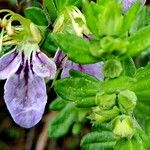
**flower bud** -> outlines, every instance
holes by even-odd
[[[101,108],[105,110],[110,109],[116,104],[116,94],[105,94],[97,93],[96,96],[96,104]]]
[[[30,27],[31,33],[33,37],[33,38],[35,41],[35,42],[39,43],[41,40],[42,39],[40,31],[36,26],[36,24],[35,26],[32,22],[30,25]]]
[[[104,76],[106,77],[113,78],[118,77],[121,73],[123,69],[122,68],[121,62],[117,60],[113,59],[109,60],[107,60],[104,64]]]
[[[127,116],[119,116],[121,117],[117,117],[113,122],[113,133],[123,138],[127,137],[131,137],[134,133],[134,123],[131,117]]]
[[[6,27],[8,22],[6,18],[5,17],[1,20],[1,24],[0,24],[2,28],[5,28]]]
[[[94,121],[95,124],[104,123],[102,122],[108,121],[114,118],[119,115],[120,111],[119,110],[115,105],[111,110],[101,110],[90,115],[89,118],[93,121]]]
[[[53,33],[54,31],[54,33],[62,31],[63,23],[64,23],[64,19],[65,19],[63,14],[59,16],[54,25]]]
[[[125,91],[121,91],[118,96],[118,104],[120,109],[122,113],[131,114],[133,111],[136,105],[137,98],[134,92],[133,92],[129,90],[123,90]]]
[[[6,27],[6,29],[8,36],[13,36],[15,34],[15,30],[14,29],[11,25],[11,21],[10,23],[9,21]]]

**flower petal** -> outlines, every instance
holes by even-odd
[[[7,80],[4,88],[5,90],[4,96],[5,102],[10,113],[15,122],[22,127],[26,128],[30,128],[36,124],[40,121],[42,116],[44,112],[45,107],[47,100],[46,87],[43,78],[39,77],[34,74],[34,76],[31,72],[28,77],[28,80],[26,80],[25,76],[22,72],[21,74],[14,74]]]
[[[58,49],[56,52],[56,53],[54,57],[54,61],[58,69],[62,69],[65,62],[67,58],[67,57],[62,50]]]
[[[4,55],[0,58],[0,79],[5,79],[9,77],[7,76],[9,76],[17,70],[20,64],[21,58],[20,59],[20,54],[15,50],[12,51]]]
[[[76,70],[87,73],[88,74],[92,75],[101,80],[103,79],[102,68],[102,63],[98,63],[85,65],[80,65],[73,62],[69,60],[67,60],[64,66],[61,74],[61,78],[68,77],[69,75],[69,70],[73,69]]]
[[[54,78],[56,73],[56,66],[54,62],[47,57],[44,53],[40,52],[37,52],[33,53],[33,63],[32,61],[33,65],[33,70],[37,75],[41,77],[45,77]]]

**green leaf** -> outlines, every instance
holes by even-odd
[[[75,70],[70,70],[69,72],[70,76],[76,78],[76,77],[80,77],[85,78],[85,79],[90,80],[94,82],[102,82],[95,77],[90,75],[83,72],[82,72]]]
[[[75,35],[71,34],[66,34],[66,33],[64,34],[54,34],[53,37],[58,46],[64,51],[71,60],[77,63],[84,64],[86,64],[98,62],[98,59],[97,59],[91,55],[90,51],[89,50],[89,41]]]
[[[83,98],[81,99],[76,101],[76,107],[83,108],[93,107],[96,106],[95,97],[96,96],[90,96],[92,97]]]
[[[104,131],[100,132],[94,131],[96,132],[87,133],[89,134],[85,135],[81,141],[81,146],[82,150],[112,150],[114,145],[115,145],[117,137],[116,139],[116,137],[113,133],[109,131]]]
[[[42,9],[41,9],[37,7],[30,7],[26,8],[24,12],[25,16],[29,19],[34,23],[40,26],[47,26],[48,25],[48,21],[45,14]]]
[[[149,37],[150,33],[150,26],[146,26],[148,27],[145,27],[139,30],[134,34],[130,36],[129,41],[130,45],[129,43],[127,54],[129,56],[134,56],[144,51],[144,50],[148,50],[150,47],[150,35]]]
[[[73,5],[76,6],[80,6],[81,4],[81,0],[54,0],[56,4],[58,11],[60,12],[67,6]]]
[[[50,109],[56,111],[63,109],[68,103],[67,101],[62,99],[62,98],[59,97],[53,101],[50,105]]]
[[[52,23],[54,22],[58,15],[56,6],[54,0],[44,0],[43,5],[48,16],[49,16]]]
[[[92,97],[96,95],[96,94],[99,90],[101,83],[102,82],[96,82],[98,83],[91,81],[93,80],[88,80],[84,78],[66,78],[56,81],[55,85],[55,89],[58,95],[67,100],[73,101],[77,101],[82,99]]]
[[[48,129],[48,136],[51,137],[56,138],[60,137],[64,135],[68,132],[70,127],[77,119],[77,111],[74,105],[74,103],[69,103],[65,108],[61,110],[49,124]]]
[[[45,37],[44,41],[41,46],[44,50],[51,54],[51,53],[55,53],[56,52],[58,48],[53,41],[51,34],[52,33],[47,33],[49,34],[45,35]],[[51,31],[46,31],[49,32]]]
[[[85,15],[87,24],[90,30],[94,35],[98,36],[99,35],[99,31],[98,20],[99,22],[98,18],[98,14],[100,13],[100,8],[97,4],[93,3],[90,3],[85,0],[83,4],[83,8],[84,14]]]
[[[139,101],[142,102],[149,104],[150,104],[150,94],[149,96],[150,90],[150,77],[149,79],[150,71],[150,65],[148,65],[144,68],[142,68],[138,69],[135,75],[136,83],[135,81],[131,88],[131,90],[135,92],[137,96]]]
[[[124,75],[131,77],[133,77],[136,71],[136,67],[132,58],[127,58],[122,61],[122,65],[124,70],[122,71],[124,71]]]
[[[122,76],[114,79],[108,80],[107,80],[101,84],[101,89],[102,89],[107,93],[113,93],[119,90],[119,91],[122,90],[129,89],[131,88],[131,84],[135,82],[134,79],[126,76]]]
[[[131,27],[131,26],[134,22],[137,16],[138,12],[140,9],[141,4],[137,3],[133,5],[132,5],[129,10],[125,13],[124,18],[122,29],[122,33],[127,32],[128,32]]]
[[[133,139],[120,139],[116,144],[114,148],[114,150],[146,150],[144,147],[143,143],[139,136],[140,135],[135,135],[131,138]]]

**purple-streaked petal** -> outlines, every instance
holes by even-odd
[[[96,77],[97,78],[101,80],[103,79],[102,68],[102,63],[98,63],[85,65],[80,65],[68,60],[67,60],[64,66],[61,74],[61,78],[68,77],[69,75],[69,70],[73,69],[76,70],[83,72],[84,72],[91,75]]]
[[[62,69],[65,62],[67,58],[67,57],[62,50],[58,49],[54,57],[54,61],[57,67],[57,69]]]
[[[45,77],[54,78],[56,73],[56,66],[54,62],[47,57],[44,53],[40,52],[37,52],[33,53],[33,62],[32,60],[33,66],[33,70],[37,75],[41,77]]]
[[[19,53],[15,50],[12,51],[4,55],[0,58],[0,79],[5,79],[7,78],[13,73],[17,70],[20,64],[21,59],[20,54],[21,53]]]
[[[46,88],[45,84],[44,79],[34,74],[32,74],[29,70],[25,70],[30,72],[27,77],[25,74],[27,73],[25,73],[21,72],[21,74],[12,74],[8,80],[7,80],[4,88],[5,90],[4,96],[5,102],[10,113],[13,119],[16,123],[22,127],[26,128],[30,128],[35,125],[40,121],[42,116],[44,112],[45,107],[47,100]]]

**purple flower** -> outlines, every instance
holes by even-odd
[[[127,11],[136,1],[137,3],[137,0],[122,0],[123,6],[123,11]],[[146,1],[147,0],[138,0],[144,5]]]
[[[73,69],[76,70],[87,73],[88,74],[92,75],[99,79],[100,80],[104,79],[103,78],[102,67],[102,62],[100,62],[93,64],[81,65],[73,62],[69,60],[68,59],[66,55],[60,50],[59,49],[56,53],[56,54],[54,58],[54,60],[56,64],[58,69],[62,69],[61,78],[64,78],[69,76],[69,70]]]
[[[7,80],[4,87],[5,92],[4,95],[4,99],[8,109],[13,119],[16,123],[22,127],[27,128],[29,128],[33,126],[39,122],[44,112],[45,106],[47,102],[46,86],[44,81],[44,77],[53,78],[54,78],[56,72],[56,68],[55,63],[50,60],[47,56],[38,49],[38,45],[26,43],[20,47],[21,46],[18,46],[13,50],[2,57],[0,59],[0,79],[7,79]]]

